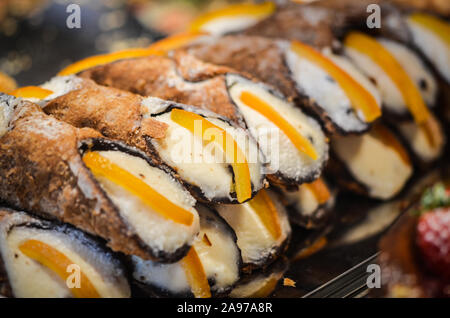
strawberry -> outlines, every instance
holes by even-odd
[[[421,215],[418,222],[417,231],[417,244],[424,263],[429,270],[443,279],[450,282],[450,207],[443,207],[428,212]]]

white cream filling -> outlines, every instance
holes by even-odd
[[[48,81],[41,85],[42,88],[49,90],[54,93],[45,98],[47,100],[51,100],[68,93],[71,91],[79,88],[83,81],[83,79],[78,77],[75,75],[71,75],[67,76],[57,76],[52,78]]]
[[[333,149],[341,161],[344,162],[351,173],[359,182],[367,186],[369,194],[373,198],[387,199],[398,193],[402,188],[411,175],[413,170],[411,165],[405,163],[399,154],[393,149],[383,144],[383,142],[377,138],[370,132],[360,136],[352,136],[337,138],[333,140],[332,145]]]
[[[168,127],[164,138],[157,139],[153,139],[152,142],[162,160],[175,169],[182,179],[193,185],[199,187],[206,198],[210,200],[226,198],[231,199],[231,190],[233,186],[233,177],[230,170],[231,165],[225,156],[220,146],[203,141],[199,136],[194,135],[188,130],[171,120],[170,112],[154,117],[159,121],[166,123]],[[256,191],[262,187],[261,177],[261,167],[258,156],[258,149],[254,141],[250,140],[248,136],[243,129],[236,129],[223,121],[215,118],[207,118],[211,123],[224,129],[232,136],[246,156],[250,172],[250,179]]]
[[[423,53],[430,61],[435,67],[438,72],[445,78],[447,82],[450,82],[450,47],[437,35],[430,30],[423,26],[407,18],[407,24],[413,36],[413,40],[418,49],[422,51]]]
[[[114,204],[118,207],[120,214],[142,240],[147,244],[154,249],[168,253],[174,252],[179,248],[187,244],[191,244],[195,236],[199,229],[199,217],[194,207],[195,199],[170,175],[158,168],[150,166],[144,159],[118,151],[99,151],[100,154],[146,183],[154,190],[176,205],[192,213],[194,217],[193,223],[189,226],[177,223],[162,216],[146,204],[138,197],[132,194],[126,189],[104,177],[99,177],[98,180]]]
[[[201,223],[202,223],[200,233],[194,245],[194,247],[200,259],[206,274],[207,278],[213,278],[215,282],[216,291],[220,292],[237,282],[239,278],[239,251],[230,233],[220,228],[224,225],[214,223],[202,217]],[[204,239],[204,235],[206,235],[208,240],[211,244],[211,247]]]
[[[364,220],[360,223],[351,228],[342,235],[338,240],[333,242],[333,246],[344,244],[352,244],[368,238],[384,230],[393,223],[400,213],[404,211],[401,200],[394,200],[376,206],[368,211]]]
[[[294,208],[298,211],[299,215],[303,215],[308,216],[312,215],[319,207],[319,203],[314,193],[307,185],[303,184],[295,191],[283,191],[284,194],[290,205],[294,206]]]
[[[249,15],[245,15],[233,16],[226,16],[214,19],[205,23],[205,24],[201,26],[201,30],[215,36],[222,35],[229,33],[236,32],[246,29],[256,24],[261,18],[257,16]]]
[[[344,91],[334,79],[324,70],[315,64],[304,58],[302,58],[291,49],[285,50],[286,61],[289,68],[300,92],[316,102],[328,115],[334,123],[346,131],[356,131],[363,130],[367,128],[363,114],[360,112],[354,112],[350,101]]]
[[[42,88],[49,90],[53,92],[53,93],[46,97],[42,100],[38,98],[32,97],[23,99],[39,105],[43,108],[47,102],[56,98],[64,95],[72,91],[80,88],[82,84],[83,79],[74,75],[69,75],[67,76],[56,76],[52,78],[48,81],[39,86]]]
[[[48,297],[46,298],[72,297],[72,294],[66,283],[56,273],[28,257],[20,251],[19,246],[29,239],[38,240],[56,249],[70,259],[74,264],[78,265],[82,273],[87,277],[101,297],[130,297],[129,285],[124,277],[118,278],[114,275],[118,273],[113,264],[110,257],[104,255],[86,245],[70,236],[54,231],[43,230],[32,228],[19,227],[13,228],[1,245],[2,254],[8,273],[9,280],[15,296],[28,298],[33,297]],[[80,281],[81,287],[84,281]]]
[[[257,141],[269,164],[269,172],[274,173],[279,172],[285,176],[294,179],[298,179],[309,176],[313,173],[315,176],[319,174],[323,164],[328,158],[328,146],[326,138],[319,125],[315,120],[303,114],[300,109],[267,91],[263,86],[254,83],[237,75],[230,74],[226,77],[230,95],[233,101],[238,107],[245,119],[250,131]],[[314,160],[306,154],[298,150],[285,133],[268,118],[245,104],[240,99],[241,93],[245,91],[250,92],[267,103],[290,124],[305,138],[311,138],[313,146],[319,156],[317,160]]]
[[[375,85],[379,90],[384,106],[394,113],[401,114],[405,113],[406,109],[405,106],[405,102],[401,93],[397,86],[385,71],[368,56],[356,50],[349,47],[345,47],[345,54],[351,58],[351,59],[360,70],[370,78],[374,79]]]
[[[414,122],[408,122],[399,122],[397,127],[401,133],[405,138],[416,155],[420,157],[422,161],[428,162],[434,160],[441,155],[445,141],[444,134],[441,129],[440,133],[435,135],[434,138],[438,143],[434,146],[430,144],[429,140],[425,132]],[[439,123],[436,124],[440,127]]]
[[[286,212],[283,206],[275,196],[267,191],[276,207],[281,228],[281,235],[278,239],[274,239],[270,232],[264,224],[256,211],[251,206],[248,202],[240,205],[219,205],[215,207],[219,213],[235,231],[237,238],[237,243],[241,251],[242,258],[245,263],[250,263],[259,264],[265,258],[271,255],[289,235],[291,231],[290,225],[287,216]]]
[[[337,65],[349,75],[367,91],[375,100],[379,108],[381,108],[382,102],[380,93],[375,85],[350,61],[347,57],[338,55],[332,53],[331,50],[327,49],[323,53]],[[362,118],[365,116],[362,113],[358,115]]]
[[[239,277],[239,251],[232,237],[228,231],[224,231],[222,224],[213,222],[202,217],[201,222],[201,230],[193,246],[201,262],[206,275],[208,279],[213,279],[215,283],[211,288],[216,292],[221,292],[238,281]],[[180,262],[169,264],[163,264],[150,261],[145,261],[133,255],[134,270],[133,274],[134,278],[143,283],[163,289],[173,293],[187,293],[191,288],[186,277],[185,271]],[[211,246],[205,242],[204,237],[205,233]]]
[[[180,262],[169,264],[158,263],[150,261],[146,261],[136,256],[132,256],[134,267],[133,277],[140,282],[166,290],[176,294],[186,293],[190,291],[190,287],[183,267]]]
[[[21,103],[20,99],[19,99],[6,95],[1,96],[0,94],[0,137],[2,137],[9,129],[11,120],[12,120],[14,112],[14,107],[20,107],[20,103]]]
[[[386,39],[379,39],[378,41],[395,57],[416,85],[428,106],[434,106],[437,92],[437,84],[433,76],[421,60],[413,51],[402,45],[393,41]]]

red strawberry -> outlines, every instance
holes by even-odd
[[[440,277],[447,281],[450,281],[450,207],[444,207],[442,208],[438,208],[426,213],[422,214],[419,220],[417,228],[417,243],[424,262],[428,269]]]

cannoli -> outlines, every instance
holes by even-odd
[[[450,26],[449,22],[432,15],[421,13],[414,13],[404,17],[406,22],[410,36],[405,43],[414,47],[422,54],[432,67],[437,78],[438,84],[440,88],[440,93],[438,97],[438,111],[444,121],[448,124],[450,121],[450,48],[449,40]]]
[[[253,26],[262,20],[273,14],[276,8],[274,3],[268,1],[258,4],[247,3],[230,5],[223,8],[205,13],[196,18],[190,25],[190,32],[204,32],[218,36],[243,30]]]
[[[286,0],[279,5],[274,13],[256,24],[246,29],[241,28],[241,34],[252,35],[300,41],[318,47],[330,47],[339,48],[341,43],[337,42],[351,29],[360,29],[373,34],[386,34],[398,40],[406,40],[410,38],[408,27],[404,18],[418,7],[401,0],[397,1],[385,0],[323,0],[310,3],[296,3],[296,1]],[[448,15],[448,9],[432,4],[425,4],[428,12]],[[376,13],[375,17],[380,20],[375,20],[373,13]],[[221,28],[226,29],[226,25]]]
[[[334,138],[331,143],[334,158],[330,162],[327,171],[332,179],[334,181],[344,189],[369,196],[374,198],[386,200],[394,196],[400,192],[413,173],[413,168],[410,157],[407,151],[396,136],[384,125],[377,123],[368,133],[358,136],[347,136]]]
[[[146,98],[113,88],[100,86],[87,79],[72,78],[79,83],[77,88],[47,102],[44,106],[44,111],[77,127],[89,127],[97,130],[107,137],[118,139],[142,150],[157,161],[166,164],[172,168],[194,196],[203,201],[234,203],[243,202],[249,199],[264,186],[265,181],[263,171],[261,155],[255,142],[246,131],[227,119],[210,112],[189,106],[165,101],[155,98]],[[57,93],[57,82],[64,81],[64,77],[52,80]],[[213,147],[209,143],[214,140]],[[43,87],[50,87],[49,83]]]
[[[151,261],[146,261],[136,256],[132,256],[133,276],[140,287],[147,291],[150,295],[161,296],[207,298],[213,296],[223,296],[228,293],[240,277],[240,270],[242,262],[240,251],[236,243],[236,234],[218,214],[206,206],[198,206],[200,216],[201,230],[187,256],[177,263],[169,264],[163,264]]]
[[[289,42],[258,37],[236,36],[228,36],[217,39],[213,38],[192,43],[187,51],[202,60],[220,65],[225,65],[250,74],[275,87],[299,106],[319,118],[325,128],[332,134],[362,133],[370,127],[370,123],[381,115],[380,98],[376,89],[349,61],[332,53],[329,49],[320,52],[299,42]]]
[[[323,7],[315,4],[301,5],[291,2],[288,4],[278,7],[275,13],[246,29],[242,28],[241,33],[252,36],[260,36],[268,38],[295,40],[318,47],[329,47],[333,45],[337,37],[345,28],[347,22],[343,14],[337,14],[336,10]]]
[[[119,88],[146,96],[152,96],[209,109],[238,123],[243,127],[248,128],[259,144],[268,164],[269,179],[274,183],[297,184],[307,181],[312,181],[318,177],[328,157],[327,140],[316,121],[309,117],[267,86],[251,80],[236,72],[224,67],[218,67],[202,62],[183,52],[176,52],[172,58],[156,56],[141,59],[125,60],[97,67],[83,72],[80,76],[90,78],[100,84]]]
[[[198,214],[194,207],[195,200],[165,165],[157,164],[142,152],[117,141],[103,139],[99,133],[89,128],[79,129],[44,114],[38,105],[6,95],[0,95],[0,112],[0,200],[14,207],[71,224],[87,232],[104,238],[112,250],[130,254],[135,254],[145,259],[153,259],[161,261],[176,261],[186,254],[199,229]]]
[[[449,40],[450,24],[446,21],[435,16],[423,13],[412,13],[404,17],[410,36],[408,39],[407,43],[413,46],[424,55],[433,66],[436,71],[445,79],[447,83],[450,83],[450,47]]]
[[[288,268],[289,263],[286,258],[283,257],[275,263],[270,266],[270,267],[260,271],[255,272],[250,275],[244,277],[238,282],[229,295],[232,298],[259,298],[268,297],[271,295]]]
[[[102,246],[99,241],[68,225],[41,220],[23,213],[0,207],[0,294],[11,297],[26,298],[44,297],[57,298],[67,297],[86,298],[115,298],[130,297],[130,287],[128,283],[124,268],[117,256]]]
[[[358,32],[348,34],[344,42],[345,52],[352,60],[367,76],[371,78],[380,91],[386,113],[385,117],[399,132],[415,156],[423,162],[429,162],[438,158],[441,154],[445,144],[445,136],[440,123],[435,117],[429,108],[435,105],[437,96],[437,84],[431,73],[420,59],[411,50],[399,43],[385,39],[376,39]]]
[[[294,223],[300,226],[310,229],[321,227],[328,221],[332,213],[335,201],[336,191],[330,189],[322,177],[311,183],[307,183],[303,184],[298,187],[286,188],[280,188],[282,199],[289,214],[289,219]]]
[[[237,237],[237,244],[240,248],[244,265],[243,271],[248,272],[258,268],[265,267],[279,257],[286,249],[291,233],[291,229],[286,211],[280,200],[277,198],[276,194],[269,190],[261,190],[252,200],[240,205],[218,205],[215,207],[217,211],[233,229]]]

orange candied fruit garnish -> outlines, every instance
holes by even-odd
[[[194,247],[191,247],[187,255],[180,261],[183,268],[192,292],[196,298],[211,298],[211,293],[210,288],[207,277],[200,259]]]
[[[275,205],[266,191],[263,189],[258,192],[254,198],[248,202],[252,209],[257,213],[259,217],[274,239],[280,238],[282,232],[277,210]]]
[[[304,184],[314,195],[319,203],[319,204],[323,204],[327,202],[330,198],[330,192],[327,186],[321,178],[319,178],[313,182]]]
[[[432,148],[439,146],[440,142],[440,137],[442,133],[440,127],[440,125],[438,121],[435,116],[434,116],[431,112],[429,117],[426,121],[419,125],[419,129],[423,132],[428,142]]]
[[[23,98],[31,98],[44,99],[50,95],[53,94],[53,91],[49,90],[36,86],[25,86],[27,87],[22,87],[15,90],[10,93],[13,96]]]
[[[235,189],[238,202],[241,203],[251,198],[252,192],[249,166],[243,152],[231,135],[230,135],[222,128],[212,123],[200,115],[180,109],[173,109],[171,112],[171,118],[174,122],[187,129],[192,133],[198,135],[202,140],[209,141],[206,131],[211,129],[218,132],[221,137],[219,141],[215,139],[216,135],[213,135],[214,140],[222,149],[228,158],[232,159],[231,165],[233,169],[235,180]],[[202,124],[197,129],[196,121]]]
[[[19,249],[23,254],[48,268],[58,275],[65,283],[71,272],[67,272],[67,268],[74,263],[62,253],[58,251],[58,250],[47,244],[38,240],[31,239],[26,241],[19,246]],[[70,289],[75,298],[101,298],[97,291],[88,278],[82,271],[80,277],[80,288],[70,288]]]
[[[209,12],[200,16],[194,20],[191,24],[190,29],[192,31],[201,31],[204,25],[216,19],[224,17],[233,17],[241,15],[248,16],[252,16],[257,18],[262,19],[268,16],[274,12],[276,8],[275,4],[271,2],[265,2],[260,4],[245,3],[241,4],[235,4],[224,7],[224,8]]]
[[[299,151],[306,154],[314,160],[317,160],[318,156],[316,151],[310,141],[299,133],[297,129],[294,127],[286,120],[275,110],[267,103],[258,97],[251,93],[244,90],[241,94],[240,99],[244,104],[261,114],[276,125],[290,140]]]
[[[417,124],[420,124],[426,121],[430,115],[430,113],[424,102],[419,90],[415,84],[400,64],[390,52],[386,49],[381,44],[371,37],[359,32],[352,32],[345,38],[345,45],[350,48],[354,49],[371,58],[376,64],[382,68],[384,72],[388,75],[401,92],[407,108],[408,108]]]
[[[165,52],[176,49],[182,47],[191,43],[200,37],[208,34],[200,31],[193,31],[191,32],[183,32],[176,34],[170,36],[162,39],[151,44],[148,48],[157,51]]]
[[[409,20],[422,26],[426,28],[435,34],[443,40],[449,47],[450,45],[450,24],[441,19],[431,15],[423,13],[414,13],[408,17]]]
[[[184,225],[189,226],[193,223],[194,217],[192,213],[178,206],[159,193],[146,183],[129,172],[114,163],[97,152],[88,152],[83,156],[83,160],[86,165],[97,178],[99,176],[104,177],[127,190],[138,197],[153,210],[165,218]]]
[[[76,74],[87,69],[93,68],[93,67],[110,63],[120,60],[125,59],[129,59],[149,56],[154,55],[163,55],[163,53],[149,48],[133,48],[116,52],[88,57],[72,64],[68,66],[59,72],[58,75],[61,76]]]
[[[408,165],[411,165],[410,157],[409,157],[408,153],[404,147],[399,141],[395,135],[388,129],[384,126],[380,124],[375,124],[371,129],[370,133],[376,138],[399,154],[403,162]]]
[[[366,121],[371,122],[381,116],[381,110],[374,96],[346,72],[337,65],[331,60],[315,49],[307,45],[297,41],[293,41],[291,47],[294,52],[301,57],[304,58],[317,65],[328,73],[339,85],[343,90],[349,99],[354,110],[358,112],[361,111]]]

